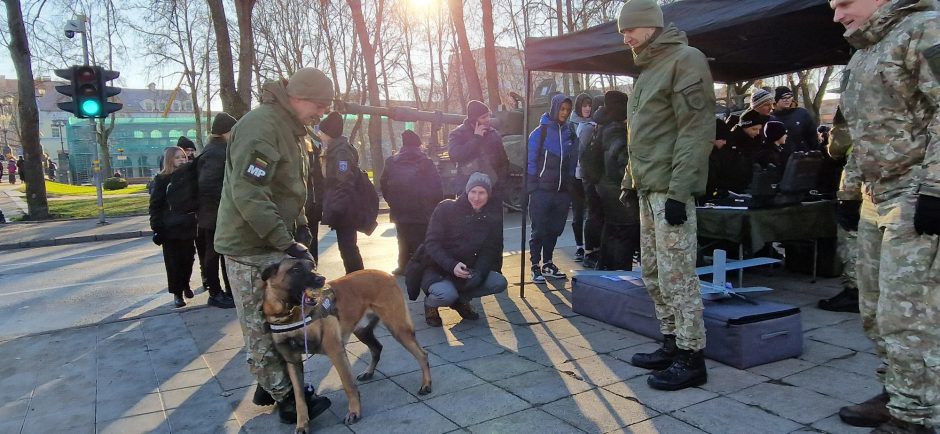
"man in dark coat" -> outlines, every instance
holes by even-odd
[[[448,306],[456,310],[462,318],[473,320],[480,318],[469,303],[471,299],[505,291],[508,285],[506,278],[496,271],[502,252],[503,229],[501,216],[495,215],[502,210],[494,210],[486,206],[492,187],[488,176],[482,173],[475,173],[470,176],[464,193],[455,200],[444,200],[435,208],[428,228],[424,249],[423,261],[429,264],[425,267],[421,281],[421,288],[426,292],[425,305],[425,316],[427,324],[433,327],[440,327],[442,322],[437,308]]]
[[[325,186],[324,173],[321,158],[323,154],[323,144],[315,133],[311,132],[305,139],[308,163],[307,190],[307,200],[305,204],[305,214],[308,224],[308,230],[303,232],[302,237],[304,241],[299,241],[307,246],[314,259],[318,261],[318,235],[317,230],[322,219]]]
[[[218,209],[221,197],[225,166],[225,158],[230,132],[236,121],[231,115],[223,112],[216,115],[212,124],[208,142],[197,162],[199,205],[197,213],[197,242],[203,242],[203,254],[201,258],[201,267],[204,272],[204,285],[209,294],[208,304],[220,308],[234,308],[235,306],[225,267],[224,257],[215,250],[214,239]],[[220,265],[222,277],[221,282],[219,278]],[[224,281],[225,289],[221,288]]]
[[[357,219],[352,217],[358,211],[356,207],[357,201],[356,184],[359,177],[359,154],[343,134],[343,117],[337,112],[331,112],[319,125],[319,137],[326,148],[325,186],[326,192],[332,199],[324,204],[322,221],[335,231],[339,250],[347,274],[364,268],[362,257],[357,244],[357,229],[355,224]]]
[[[792,90],[785,86],[775,88],[774,101],[774,110],[771,116],[771,120],[782,122],[788,132],[786,142],[783,148],[783,154],[784,162],[794,152],[803,152],[820,149],[817,133],[817,124],[812,115],[806,109],[793,106],[794,98]]]
[[[444,198],[440,177],[432,161],[422,152],[420,138],[413,130],[407,130],[402,133],[402,149],[395,155],[388,158],[385,163],[385,169],[380,180],[380,188],[384,198],[389,205],[391,222],[395,222],[399,250],[398,265],[393,274],[402,275],[410,258],[424,241],[430,219],[435,207]]]
[[[621,185],[628,162],[628,150],[626,125],[628,96],[618,91],[605,92],[604,119],[598,119],[599,136],[603,153],[603,167],[596,188],[599,195],[605,216],[601,240],[601,258],[597,268],[604,270],[632,270],[634,254],[639,251],[639,208],[637,195],[632,190],[621,194]]]
[[[447,190],[456,195],[463,194],[463,189],[471,173],[482,172],[489,176],[493,185],[493,198],[488,202],[492,205],[501,206],[502,198],[506,197],[504,189],[509,177],[509,161],[503,146],[501,135],[492,125],[492,118],[490,108],[478,100],[472,100],[467,105],[467,117],[463,124],[451,131],[448,138],[448,153],[451,160],[457,164],[458,173],[453,185]]]

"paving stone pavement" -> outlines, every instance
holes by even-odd
[[[347,402],[338,377],[325,356],[314,356],[305,365],[309,381],[334,402],[330,411],[311,422],[315,433],[574,433],[578,432],[687,433],[775,433],[808,432],[857,433],[868,431],[843,425],[836,415],[839,407],[864,400],[881,390],[873,371],[880,363],[862,334],[857,315],[819,311],[813,303],[839,291],[835,278],[809,284],[806,276],[778,272],[748,274],[749,284],[781,288],[765,297],[801,305],[804,313],[804,355],[743,371],[709,360],[709,381],[704,386],[677,392],[654,391],[646,386],[646,372],[627,363],[633,353],[657,347],[649,338],[572,313],[570,284],[547,287],[527,286],[526,299],[519,298],[516,284],[503,294],[473,301],[484,319],[464,322],[451,310],[442,308],[443,329],[430,329],[424,324],[421,301],[409,304],[419,340],[429,353],[435,391],[429,396],[418,396],[420,373],[414,359],[382,329],[377,334],[385,349],[375,377],[360,385],[364,419],[348,427],[342,424]],[[290,433],[293,426],[279,423],[274,407],[258,407],[250,403],[255,384],[246,367],[243,343],[234,310],[202,308],[138,319],[52,332],[0,342],[0,433],[70,432],[75,433]],[[354,337],[347,347],[354,371],[364,370],[370,354]],[[508,273],[509,282],[518,282],[518,274]]]

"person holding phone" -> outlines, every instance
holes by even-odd
[[[495,127],[491,111],[487,105],[480,101],[472,100],[466,105],[467,117],[463,124],[451,131],[448,138],[448,152],[450,157],[457,165],[458,174],[449,189],[445,185],[445,190],[459,196],[464,193],[464,188],[471,174],[478,172],[486,174],[492,183],[493,190],[488,204],[492,207],[500,207],[502,202],[504,185],[508,180],[509,174],[509,161],[503,146],[501,135]]]

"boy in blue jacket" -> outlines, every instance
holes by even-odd
[[[559,93],[552,98],[549,112],[542,115],[539,126],[530,133],[528,140],[527,174],[528,172],[527,191],[529,195],[529,216],[532,223],[531,237],[529,242],[532,276],[533,281],[537,283],[545,282],[546,277],[563,279],[567,277],[552,263],[553,253],[558,236],[563,232],[571,201],[568,186],[574,177],[577,160],[577,141],[572,124],[568,122],[573,104],[570,98]]]

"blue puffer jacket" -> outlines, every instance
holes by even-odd
[[[528,139],[528,149],[527,168],[529,179],[527,189],[529,193],[537,189],[552,191],[566,191],[567,185],[574,177],[577,160],[577,139],[574,131],[574,127],[570,122],[558,123],[558,115],[561,105],[565,102],[571,103],[571,99],[561,93],[552,97],[550,111],[541,115],[540,126],[531,132]],[[545,139],[540,151],[540,129],[545,126]]]

